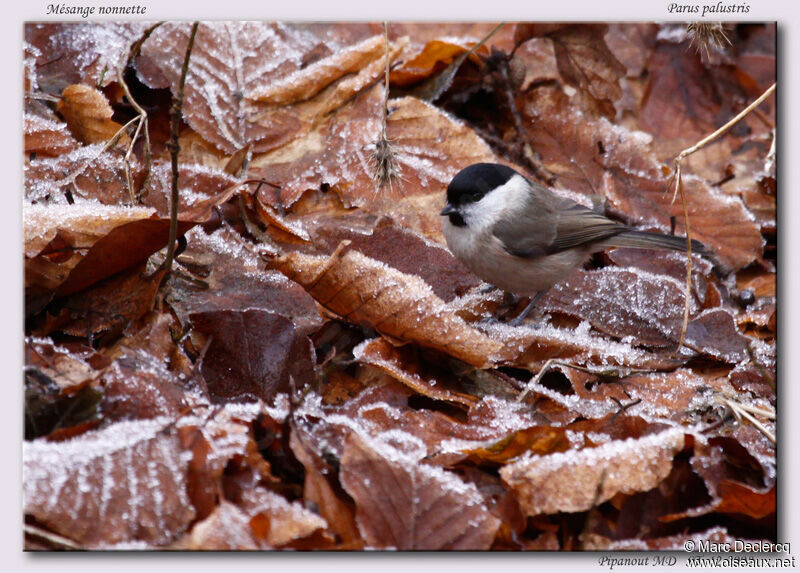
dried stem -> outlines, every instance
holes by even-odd
[[[522,402],[529,392],[534,389],[546,372],[554,365],[565,367],[592,374],[603,375],[615,374],[621,377],[629,375],[633,373],[647,373],[652,371],[650,370],[630,368],[594,368],[578,366],[556,359],[548,359],[537,374],[528,382],[525,388],[515,401]]]
[[[389,80],[390,70],[390,52],[388,32],[388,24],[384,21],[385,57],[384,94],[382,112],[381,132],[379,137],[375,144],[375,149],[373,153],[374,171],[374,178],[378,185],[382,188],[388,185],[391,188],[393,182],[398,176],[398,172],[395,160],[394,151],[387,137],[386,131],[388,115]]]
[[[747,405],[725,398],[719,400],[730,409],[737,421],[741,421],[743,418],[747,420],[763,434],[774,444],[776,444],[776,439],[773,433],[766,428],[760,421],[755,418],[752,414],[757,414],[774,420],[775,416],[774,412]]]
[[[124,159],[126,179],[132,204],[141,203],[140,191],[135,190],[132,177],[130,161],[134,145],[143,129],[145,138],[144,151],[144,162],[145,176],[140,189],[145,189],[151,175],[152,157],[151,145],[149,135],[148,113],[134,99],[128,86],[124,80],[123,71],[127,69],[139,53],[143,44],[150,36],[164,22],[158,22],[147,29],[137,41],[130,48],[125,65],[117,71],[117,81],[122,87],[127,99],[138,115],[135,119],[139,121]]]
[[[686,284],[683,321],[678,346],[678,350],[683,346],[688,325],[691,290],[692,255],[691,242],[691,237],[688,210],[683,188],[681,174],[682,160],[717,139],[752,111],[774,92],[777,84],[773,83],[762,95],[724,125],[692,146],[680,152],[675,161],[675,172],[667,188],[675,181],[675,188],[672,199],[672,205],[680,194],[683,209],[687,246],[687,261]]]
[[[72,540],[57,534],[29,524],[24,524],[24,533],[33,537],[37,537],[43,539],[58,548],[72,550],[80,550],[84,548]]]
[[[171,137],[167,146],[170,152],[172,169],[172,179],[170,209],[170,224],[168,248],[163,267],[166,271],[165,276],[169,274],[174,256],[177,233],[178,187],[179,170],[178,163],[178,157],[180,149],[178,138],[182,112],[184,87],[186,79],[190,57],[199,23],[195,21],[192,25],[177,91],[170,110],[171,120]]]

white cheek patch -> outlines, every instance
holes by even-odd
[[[526,180],[520,175],[515,175],[503,185],[493,190],[476,203],[471,204],[462,208],[462,213],[468,227],[475,232],[485,231],[492,227],[505,215],[524,212],[530,193],[530,187]]]

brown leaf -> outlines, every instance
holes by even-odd
[[[339,43],[336,28],[326,30],[329,37],[326,44],[314,33],[300,27],[261,22],[204,22],[199,26],[192,55],[193,66],[186,79],[184,117],[191,127],[219,149],[229,154],[250,144],[255,153],[280,147],[307,132],[320,118],[334,110],[380,76],[383,70],[383,37],[375,36],[354,46]],[[178,23],[167,23],[154,32],[142,48],[142,56],[136,61],[140,74],[148,85],[176,89],[190,26]],[[296,102],[296,107],[273,107]],[[193,73],[193,69],[204,69],[208,73]],[[323,58],[315,62],[308,61],[321,54]],[[342,40],[353,41],[344,34]],[[260,100],[271,102],[254,104]]]
[[[460,55],[469,50],[471,46],[458,44],[452,41],[434,40],[427,42],[421,52],[392,69],[390,76],[390,86],[395,87],[407,87],[422,81],[442,71]],[[475,63],[480,65],[482,61],[474,52],[470,57]],[[478,52],[488,53],[486,47],[482,46]]]
[[[262,399],[269,402],[277,393],[289,391],[292,387],[302,388],[313,379],[315,362],[310,342],[307,337],[303,336],[288,319],[267,311],[253,309],[242,311],[221,310],[195,313],[189,316],[194,332],[202,335],[203,339],[194,345],[200,349],[210,342],[200,369],[207,383],[211,399],[216,402]]]
[[[24,153],[42,156],[58,157],[63,154],[71,152],[78,148],[79,144],[69,133],[64,124],[48,118],[42,117],[26,112],[24,116]]]
[[[352,502],[345,500],[346,496],[336,491],[322,473],[323,462],[303,445],[302,441],[298,436],[298,432],[291,432],[290,441],[292,451],[305,468],[305,475],[303,489],[303,499],[307,505],[312,504],[326,521],[327,527],[339,537],[344,545],[343,549],[363,549],[364,543],[359,533],[355,518],[355,512]]]
[[[716,493],[721,500],[714,510],[723,513],[735,513],[747,515],[756,519],[760,519],[776,513],[776,490],[775,485],[765,490],[759,490],[732,480],[724,480],[718,485]]]
[[[540,456],[558,452],[563,452],[570,449],[570,440],[566,437],[564,428],[560,428],[549,426],[535,426],[513,432],[498,440],[465,452],[475,461],[486,461],[500,463],[506,462],[528,451]]]
[[[349,240],[352,248],[371,258],[382,262],[404,273],[418,276],[426,282],[441,299],[448,302],[480,284],[480,280],[466,269],[443,245],[431,243],[412,231],[399,227],[388,217],[382,217],[375,223],[373,228],[365,231],[349,226],[346,218],[339,217],[323,223],[311,231],[315,246],[330,254],[344,240]]]
[[[341,464],[340,478],[344,487],[356,502],[356,517],[364,538],[371,547],[405,550],[484,550],[489,548],[500,522],[484,508],[484,502],[474,485],[465,483],[456,475],[426,464],[397,450],[385,449],[377,450],[355,433],[351,433],[346,442]]]
[[[145,352],[129,350],[126,354],[116,360],[103,372],[100,381],[104,389],[102,407],[104,418],[107,422],[127,419],[138,420],[167,416],[177,418],[187,406],[184,389],[175,375],[168,371],[166,363]]]
[[[28,206],[25,211],[26,285],[40,285],[56,290],[57,296],[70,295],[145,260],[153,253],[164,247],[169,238],[169,218],[148,218],[153,210],[144,208],[105,208],[97,206],[65,209],[54,206]],[[182,234],[198,223],[208,219],[214,206],[225,201],[237,190],[234,186],[224,192],[196,203],[191,209],[179,214],[178,235]]]
[[[304,333],[309,333],[319,327],[321,320],[314,300],[303,288],[276,271],[264,269],[264,264],[258,253],[249,247],[234,230],[222,228],[208,236],[202,229],[196,228],[190,232],[187,248],[179,258],[179,262],[191,275],[191,280],[184,280],[179,276],[173,277],[172,291],[175,295],[170,303],[183,324],[188,324],[190,314],[222,310],[243,311],[250,309],[268,311],[285,317]]]
[[[243,498],[239,504],[250,518],[250,524],[255,538],[260,542],[268,547],[277,547],[284,546],[295,540],[302,539],[309,536],[319,529],[325,529],[328,525],[323,518],[305,508],[298,502],[290,502],[278,494],[262,488],[254,488],[246,491]]]
[[[207,551],[256,550],[261,548],[255,541],[248,516],[235,505],[223,499],[210,515],[203,520],[195,524],[190,533],[170,546],[169,549],[180,550]]]
[[[164,274],[164,270],[147,275],[143,263],[95,283],[86,289],[68,295],[59,300],[54,309],[57,313],[53,316],[47,314],[44,318],[44,324],[35,331],[39,334],[48,335],[56,331],[90,339],[97,334],[109,331],[113,336],[122,333],[128,334],[129,328],[139,319],[148,313],[153,307],[158,289]]]
[[[393,346],[383,338],[378,338],[366,342],[353,349],[353,356],[358,361],[380,369],[417,392],[430,398],[457,403],[468,408],[478,402],[476,397],[449,388],[441,372],[438,378],[431,372],[426,371],[418,361],[414,359],[414,352]]]
[[[587,510],[611,498],[619,492],[628,493],[650,490],[658,485],[670,472],[674,455],[683,448],[684,440],[682,431],[669,430],[635,440],[613,441],[594,448],[523,459],[504,466],[500,471],[501,478],[516,492],[525,515],[536,515],[542,513],[575,512]]]
[[[157,418],[153,420],[120,422],[98,431],[93,431],[67,442],[51,443],[41,439],[23,444],[24,488],[24,511],[54,531],[88,547],[101,547],[127,541],[142,541],[152,545],[165,544],[186,528],[195,515],[186,493],[186,467],[181,461],[181,446],[175,431],[165,431],[165,418]]]
[[[617,114],[613,104],[623,95],[618,80],[625,75],[625,68],[614,56],[605,43],[604,36],[607,30],[607,25],[589,25],[564,28],[548,35],[554,43],[556,59],[560,74],[568,84],[578,87],[589,95],[604,116],[612,118]]]
[[[69,86],[63,90],[58,106],[58,111],[64,118],[70,130],[76,139],[85,144],[103,143],[109,140],[117,134],[123,126],[111,120],[113,111],[104,95],[96,89],[86,85],[77,84]],[[126,134],[122,134],[120,143],[124,143],[129,139]]]
[[[345,242],[328,258],[295,252],[286,254],[275,261],[276,268],[306,289],[323,307],[355,324],[369,326],[392,337],[439,349],[463,361],[480,367],[489,364],[502,349],[501,345],[470,326],[448,308],[420,278],[400,272],[348,248]]]
[[[686,42],[676,42],[672,39],[662,39],[657,42],[647,66],[649,72],[647,86],[638,116],[639,125],[657,138],[663,152],[673,157],[681,150],[692,145],[711,133],[737,114],[748,103],[756,99],[768,85],[761,88],[750,78],[732,66],[711,66],[704,63],[698,51],[687,48]],[[669,143],[669,148],[664,147],[664,143]]]
[[[142,21],[91,21],[87,22],[43,22],[27,23],[24,28],[25,40],[37,49],[38,54],[35,60],[36,73],[42,92],[59,93],[68,85],[81,83],[92,86],[104,86],[116,80],[116,70],[125,64],[131,43],[135,42],[151,23]]]

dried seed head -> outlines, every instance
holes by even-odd
[[[707,60],[710,55],[710,47],[721,51],[726,45],[732,45],[721,22],[694,22],[687,25],[687,31],[690,41],[690,46],[695,47],[700,54],[704,53]]]
[[[372,154],[373,166],[373,177],[376,182],[382,188],[388,186],[391,188],[393,181],[397,178],[399,174],[392,145],[386,137],[384,132],[382,133],[374,145],[375,148]]]

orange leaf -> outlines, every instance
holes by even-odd
[[[103,143],[115,136],[122,126],[111,120],[113,111],[104,95],[96,89],[86,85],[76,84],[64,89],[57,108],[65,120],[74,137],[85,144]],[[120,141],[124,143],[129,139],[124,133]]]

